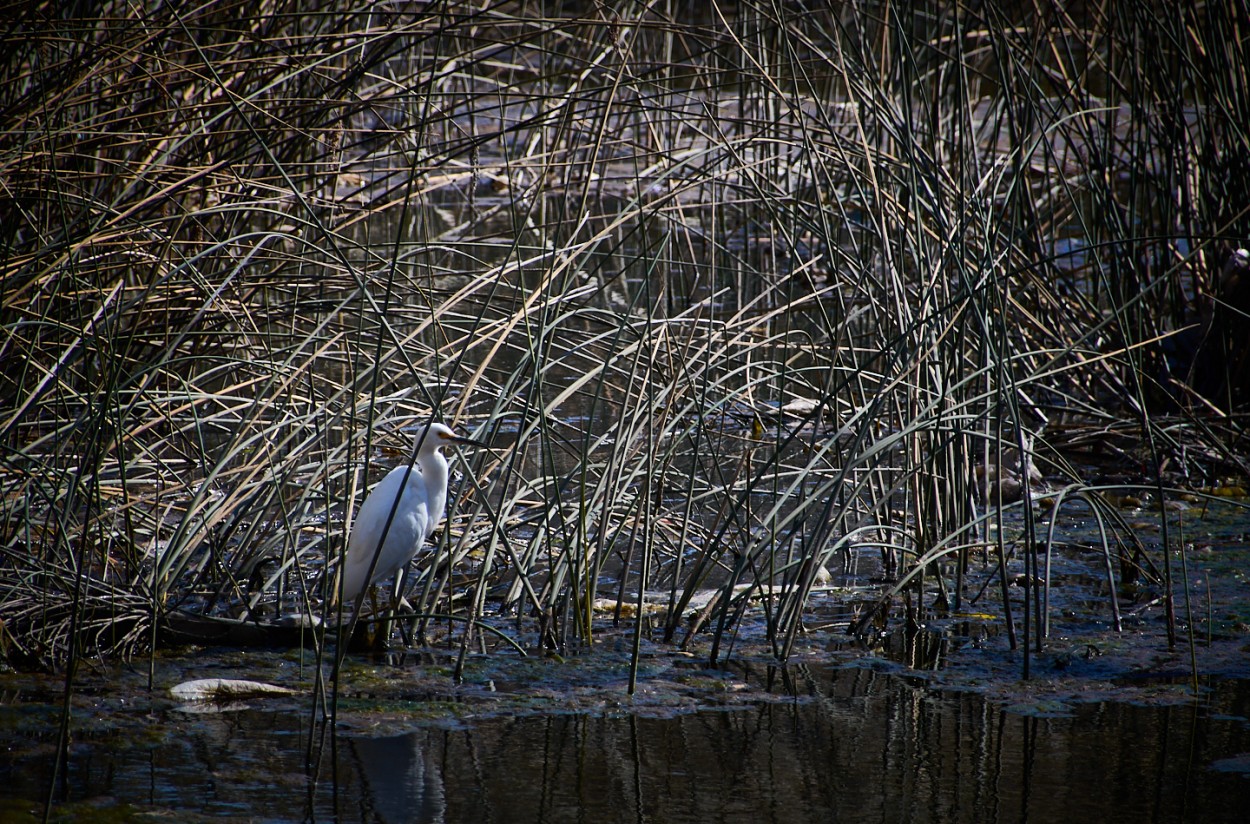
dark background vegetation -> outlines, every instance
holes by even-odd
[[[1110,576],[1166,578],[1171,568],[1103,495],[1108,486],[1150,488],[1159,500],[1236,488],[1245,474],[1250,272],[1234,251],[1247,243],[1250,172],[1250,15],[1244,2],[1071,4],[1044,0],[1007,12],[997,3],[338,3],[211,0],[201,3],[30,3],[9,7],[0,30],[0,641],[12,664],[56,667],[74,656],[150,650],[178,617],[229,617],[265,627],[283,613],[320,610],[352,511],[377,473],[406,459],[419,424],[437,416],[498,447],[460,460],[448,526],[409,593],[416,612],[488,620],[530,646],[576,649],[600,622],[646,613],[657,638],[681,644],[694,613],[715,644],[751,609],[776,655],[787,656],[816,586],[880,584],[847,624],[863,632],[906,592],[960,606],[969,563],[1022,571],[1035,599],[1047,590],[1025,547],[1047,540],[1047,520],[1098,522]],[[1041,602],[1008,620],[1041,644]],[[1059,494],[1045,510],[1018,502],[1043,489]],[[476,624],[460,621],[451,630],[468,645]]]

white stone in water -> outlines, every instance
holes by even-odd
[[[234,679],[209,678],[183,682],[171,688],[170,693],[176,699],[184,701],[229,700],[258,697],[294,694],[294,690],[262,682]]]

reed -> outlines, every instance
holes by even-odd
[[[444,2],[343,11],[337,3],[213,0],[185,9],[106,2],[88,19],[53,4],[29,4],[3,35],[0,153],[3,301],[0,307],[0,630],[9,662],[54,668],[83,655],[130,655],[161,642],[175,616],[220,616],[268,625],[284,614],[320,612],[353,510],[374,478],[409,455],[415,428],[435,414],[500,448],[460,460],[446,529],[408,588],[421,641],[451,633],[465,651],[503,631],[523,646],[575,651],[620,620],[671,644],[703,643],[712,660],[729,654],[744,616],[759,620],[776,657],[791,655],[820,581],[888,580],[851,628],[868,636],[904,599],[912,613],[961,608],[991,579],[1014,644],[1040,651],[1049,625],[1046,537],[1079,499],[1101,526],[1108,576],[1167,576],[1169,538],[1143,540],[1103,496],[1093,453],[1137,463],[1136,478],[1165,494],[1244,472],[1246,352],[1232,322],[1244,297],[1218,274],[1247,235],[1250,152],[1244,4],[1119,4],[1107,10],[1044,1],[1011,16],[991,3],[947,9],[891,4],[812,9],[747,2],[709,8],[667,0],[643,6]],[[1032,507],[1032,465],[1063,495],[1049,515]]]

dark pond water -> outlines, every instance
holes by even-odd
[[[336,734],[311,733],[306,698],[260,701],[229,711],[192,711],[163,698],[121,698],[105,689],[79,697],[75,712],[79,727],[56,796],[53,818],[87,820],[431,822],[1053,822],[1241,822],[1250,798],[1250,681],[1217,680],[1197,703],[1033,702],[1024,711],[972,691],[950,691],[920,680],[858,667],[833,669],[792,667],[781,680],[773,670],[721,675],[725,696],[685,706],[631,701],[614,685],[594,709],[562,710],[555,696],[511,709],[480,697],[443,714],[435,701],[391,700],[367,710],[354,698]],[[56,710],[33,693],[9,690],[0,709],[0,820],[36,820],[52,782]]]

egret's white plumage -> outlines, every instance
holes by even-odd
[[[448,462],[439,449],[450,444],[485,446],[479,442],[458,436],[444,424],[432,423],[424,431],[413,467],[398,466],[371,490],[359,512],[351,529],[343,571],[342,598],[349,605],[365,587],[389,577],[407,565],[436,528],[444,513],[447,492]],[[394,515],[388,530],[387,523],[394,506]]]

